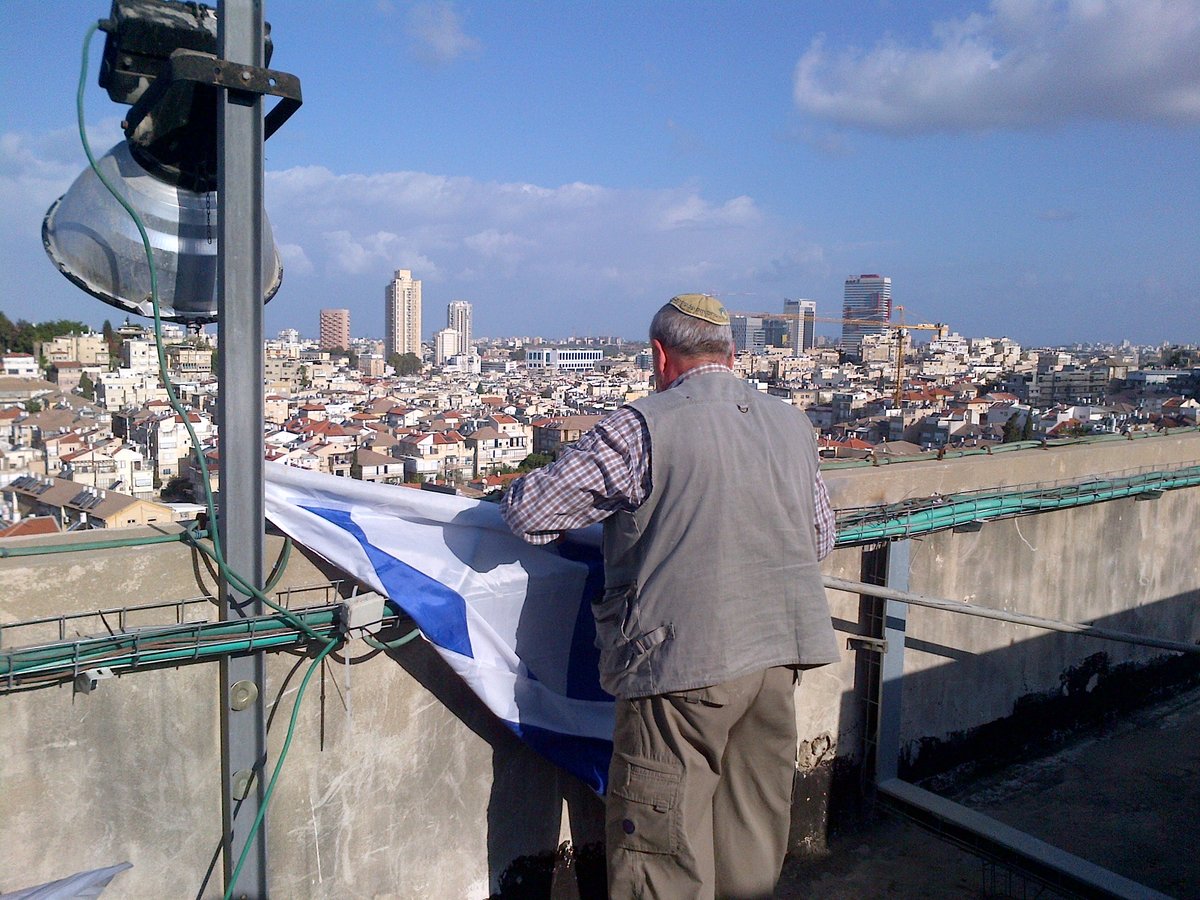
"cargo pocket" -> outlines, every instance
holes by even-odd
[[[678,852],[680,838],[678,806],[681,772],[660,762],[638,758],[617,757],[616,777],[609,786],[606,804],[606,831],[611,848],[656,854],[674,854]]]

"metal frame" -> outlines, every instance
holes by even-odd
[[[877,633],[856,648],[876,658],[874,666],[878,674],[875,697],[867,696],[868,723],[869,753],[864,766],[873,769],[875,795],[888,806],[936,834],[990,860],[1017,867],[1023,875],[1051,887],[1077,896],[1116,898],[1127,900],[1167,900],[1167,896],[989,817],[898,778],[903,700],[902,694],[907,604],[912,604],[962,614],[1006,621],[1188,653],[1200,653],[1200,646],[1137,635],[925,597],[908,592],[911,541],[903,540],[887,544],[885,587],[826,576],[825,586],[884,601],[880,615],[873,617]]]
[[[264,129],[261,94],[228,89],[218,92],[218,207],[219,250],[218,276],[220,459],[220,538],[229,567],[262,588],[264,555],[263,334],[262,274]],[[264,803],[266,750],[265,653],[260,651],[221,659],[220,680],[224,881],[228,892],[237,897],[267,897],[267,851],[266,828],[250,833]],[[264,14],[261,0],[221,0],[218,19],[218,57],[229,63],[260,70],[264,64]],[[221,583],[221,619],[263,615],[262,603]],[[249,843],[250,848],[236,884],[231,883],[233,867]],[[246,682],[257,687],[247,702]]]

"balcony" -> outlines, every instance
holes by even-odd
[[[965,801],[922,823],[961,843],[971,803],[1020,829],[1040,809],[1038,795],[1018,795],[1004,815],[970,796],[968,786],[983,770],[999,774],[1029,746],[1073,725],[1134,721],[1139,700],[1182,697],[1197,680],[1200,506],[1200,432],[1102,439],[1008,452],[957,454],[885,465],[833,464],[825,472],[839,520],[840,547],[823,567],[843,651],[840,663],[806,673],[798,697],[798,767],[786,896],[881,896],[893,880],[925,896],[975,896],[996,877],[1041,886],[1048,875],[1015,851],[998,863],[996,845],[974,846],[945,881],[944,842],[910,835],[835,839],[882,807],[917,817],[922,804],[905,801],[907,784]],[[584,786],[532,753],[486,710],[423,640],[384,652],[355,641],[326,659],[299,707],[294,739],[266,819],[271,893],[283,897],[479,897],[512,893],[516,881],[588,895],[602,827],[600,802]],[[0,762],[0,840],[5,848],[1,892],[128,860],[134,864],[111,888],[113,896],[221,896],[221,757],[218,665],[197,653],[145,659],[83,690],[62,676],[18,683],[8,669],[0,729],[7,751]],[[147,542],[24,556],[45,544],[95,545],[88,534],[0,541],[0,654],[31,644],[68,644],[84,635],[137,635],[149,625],[195,626],[216,619],[214,574],[206,558],[168,528],[135,530]],[[279,757],[300,678],[311,655],[296,636],[266,651],[269,769]],[[294,551],[274,591],[287,608],[320,611],[347,589],[340,573],[318,558]],[[1152,882],[1171,858],[1189,855],[1187,831],[1156,843],[1157,858],[1122,870],[1097,840],[1068,848],[1085,864],[1116,868],[1118,878]],[[1200,790],[1195,768],[1166,749],[1154,776],[1186,799]],[[1139,823],[1135,809],[1088,810],[1084,795],[1057,808],[1120,835],[1122,816]],[[885,865],[902,851],[928,861],[900,877]],[[854,872],[864,893],[838,893],[838,878]],[[568,839],[579,852],[573,870],[554,851]],[[1106,782],[1147,773],[1105,770]],[[1158,646],[1113,639],[1116,634],[1157,640]],[[1000,610],[998,618],[962,614],[981,608]],[[283,550],[276,537],[267,550],[272,562]],[[897,593],[941,602],[896,600]]]

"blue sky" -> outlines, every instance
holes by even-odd
[[[320,307],[349,307],[354,336],[383,336],[383,288],[396,268],[423,280],[425,334],[443,326],[449,300],[471,300],[479,335],[643,334],[652,311],[676,292],[713,291],[733,310],[778,310],[785,297],[816,299],[820,316],[838,316],[845,277],[866,273],[888,274],[909,321],[944,321],[966,336],[1009,336],[1025,343],[1200,341],[1200,0],[1088,0],[713,2],[446,2],[266,0],[276,48],[272,65],[301,77],[305,105],[266,145],[267,207],[285,263],[284,285],[266,310],[268,334],[289,326],[314,336]],[[95,324],[124,315],[81,293],[55,271],[41,250],[40,218],[86,163],[75,130],[74,98],[84,31],[109,12],[109,0],[44,0],[39,4],[0,3],[0,309],[13,319],[75,318]],[[117,142],[122,112],[95,83],[103,35],[93,41],[86,107],[89,135],[98,152]]]

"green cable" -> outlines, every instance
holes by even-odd
[[[113,549],[183,541],[188,540],[183,532],[176,534],[134,538],[124,538],[74,544],[56,544],[28,547],[0,548],[0,558],[26,557],[70,552]]]
[[[260,632],[273,632],[290,623],[281,617],[212,623],[183,624],[132,634],[125,633],[47,646],[13,650],[0,655],[0,675],[26,675],[37,672],[94,660],[106,660],[114,665],[154,656],[155,661],[186,660],[207,656],[252,649],[257,646],[274,646],[295,642],[298,636],[293,632],[282,634],[260,634]],[[306,622],[315,627],[333,628],[338,616],[334,610],[322,608],[305,615]],[[195,641],[184,647],[141,650],[136,649],[139,642],[158,643],[175,640]],[[201,637],[235,637],[247,634],[247,640],[228,642],[209,641],[197,643]],[[132,653],[112,658],[112,652],[132,647],[136,650]]]
[[[920,510],[898,510],[889,521],[845,524],[837,530],[837,545],[841,546],[931,532],[967,522],[991,519],[1020,513],[1069,508],[1101,501],[1134,496],[1155,490],[1166,490],[1200,485],[1200,467],[1191,467],[1169,473],[1149,473],[1128,478],[1070,486],[1070,492],[1061,492],[1058,497],[1033,492],[985,496]]]
[[[217,547],[209,548],[200,543],[199,539],[190,540],[190,545],[214,561],[226,581],[234,587],[253,597],[280,614],[295,627],[318,642],[325,642],[327,639],[313,631],[298,617],[290,610],[275,602],[261,590],[249,584],[239,575],[227,566],[217,555]]]
[[[100,170],[87,140],[83,107],[83,99],[87,79],[89,44],[99,26],[98,21],[90,26],[84,40],[80,77],[77,93],[77,112],[80,136],[90,166],[101,182],[132,218],[139,232],[146,255],[149,270],[156,345],[160,373],[171,407],[181,418],[194,448],[203,483],[206,507],[211,524],[212,557],[227,583],[244,588],[244,592],[262,601],[301,626],[303,631],[325,645],[306,674],[298,692],[287,736],[270,783],[225,896],[229,900],[255,835],[258,831],[291,742],[303,692],[320,662],[341,642],[318,635],[290,613],[272,602],[263,592],[232,571],[226,561],[222,550],[210,477],[202,446],[190,421],[190,416],[179,401],[168,373],[162,331],[160,303],[154,255],[145,226],[137,212],[114,188]],[[197,540],[192,540],[192,546],[201,547]]]
[[[98,166],[87,139],[83,103],[87,77],[90,41],[99,27],[98,21],[90,26],[84,39],[81,68],[76,100],[80,139],[91,168],[103,185],[131,217],[138,230],[147,259],[150,281],[156,346],[160,375],[172,409],[180,416],[195,450],[204,488],[206,509],[213,526],[208,530],[213,550],[204,549],[216,565],[223,579],[236,588],[287,616],[292,614],[268,598],[263,591],[232,570],[224,557],[218,529],[215,505],[208,468],[200,442],[190,421],[190,415],[180,402],[169,376],[162,333],[162,326],[157,274],[153,250],[144,223],[137,212],[106,178]],[[316,641],[323,642],[327,639],[312,631],[297,618],[292,622]],[[193,540],[191,545],[200,548],[200,544]]]
[[[83,103],[87,81],[90,41],[101,24],[97,21],[89,27],[84,40],[81,67],[76,99],[78,127],[82,146],[92,171],[108,191],[132,219],[139,233],[148,264],[159,373],[172,408],[181,418],[195,450],[202,475],[207,509],[210,519],[214,523],[213,538],[219,548],[219,539],[215,533],[215,508],[207,466],[201,446],[187,411],[180,402],[168,374],[163,339],[157,269],[151,244],[143,221],[138,213],[119,191],[115,188],[100,169],[87,138]]]
[[[262,589],[265,594],[270,593],[275,588],[285,571],[290,559],[293,543],[290,537],[285,535],[284,540],[279,559],[277,560]]]
[[[367,635],[362,638],[367,645],[373,648],[386,651],[396,649],[409,643],[421,635],[420,628],[414,628],[413,630],[399,638],[391,641],[383,641]]]
[[[326,656],[338,646],[339,642],[330,641],[320,652],[313,661],[299,686],[293,708],[287,733],[270,781],[267,787],[257,815],[247,836],[243,850],[231,876],[229,885],[222,900],[231,900],[239,876],[260,827],[290,747],[293,737],[304,692],[312,676]]]

